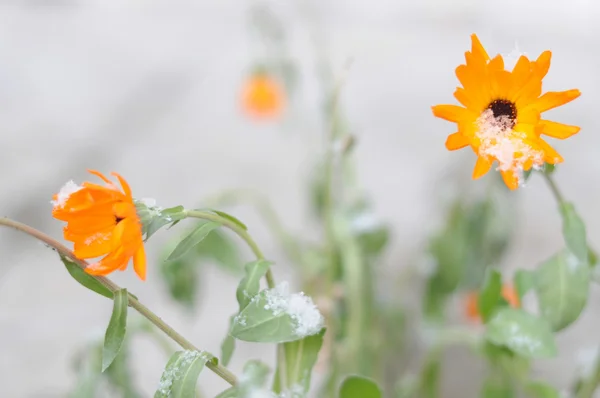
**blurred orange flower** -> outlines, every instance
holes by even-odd
[[[472,34],[472,50],[465,53],[466,64],[456,67],[456,75],[463,86],[456,89],[454,96],[464,106],[450,105],[438,105],[431,108],[435,116],[456,123],[458,131],[450,135],[446,141],[446,148],[451,151],[470,146],[478,157],[473,174],[473,179],[479,178],[489,171],[494,161],[498,161],[498,168],[507,186],[511,189],[516,189],[521,181],[524,170],[542,166],[544,162],[554,164],[562,162],[563,158],[546,142],[539,136],[543,134],[553,138],[564,139],[576,134],[581,128],[578,127],[541,119],[541,113],[565,104],[580,96],[580,91],[576,89],[559,92],[548,92],[542,95],[542,81],[550,67],[551,51],[544,51],[534,62],[522,54],[511,71],[505,67],[505,60],[500,54],[491,59],[475,34]]]
[[[249,78],[244,84],[242,95],[242,106],[246,114],[254,118],[261,119],[273,119],[278,117],[283,111],[285,100],[285,94],[284,89],[277,80],[267,74],[261,73],[256,73]]]
[[[142,226],[134,204],[130,187],[124,179],[117,173],[112,173],[119,181],[122,191],[112,182],[99,172],[92,170],[87,170],[105,181],[106,187],[85,181],[81,187],[70,181],[53,198],[53,208],[52,215],[57,219],[68,222],[64,229],[64,238],[74,243],[74,254],[81,259],[104,257],[98,261],[89,265],[85,270],[88,274],[97,275],[107,275],[118,269],[122,271],[126,269],[131,258],[133,258],[134,270],[141,280],[146,280],[146,259],[142,235]]]
[[[478,292],[474,291],[468,293],[466,297],[465,308],[465,313],[467,318],[472,321],[479,322],[480,320],[480,316],[478,306]],[[510,284],[505,284],[502,288],[502,297],[508,302],[511,307],[516,308],[520,308],[521,304],[518,294],[515,288]]]

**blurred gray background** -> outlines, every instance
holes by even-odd
[[[581,89],[582,98],[550,113],[549,119],[582,126],[581,133],[564,142],[551,142],[566,159],[555,176],[567,197],[574,200],[587,225],[590,241],[600,248],[600,190],[598,186],[600,135],[600,4],[591,0],[516,0],[494,1],[469,0],[275,1],[269,3],[288,28],[288,51],[300,70],[299,86],[281,123],[253,123],[239,111],[238,96],[245,74],[261,51],[249,33],[248,12],[251,2],[224,0],[0,0],[0,213],[60,237],[61,224],[51,218],[49,200],[67,179],[88,180],[85,168],[119,172],[127,178],[137,197],[154,197],[161,206],[196,205],[203,198],[227,188],[252,188],[269,196],[290,230],[307,235],[315,233],[308,219],[306,183],[323,134],[313,45],[308,32],[315,28],[335,74],[342,74],[348,59],[353,59],[342,90],[342,104],[358,140],[359,176],[373,198],[379,216],[391,222],[395,232],[384,270],[392,271],[408,265],[408,259],[436,219],[436,186],[454,163],[462,161],[459,171],[469,178],[474,160],[468,150],[449,154],[443,147],[447,134],[454,132],[453,125],[432,117],[430,105],[454,102],[452,92],[458,83],[453,72],[470,46],[469,34],[476,32],[490,53],[509,53],[517,41],[520,49],[535,58],[544,49],[553,50],[553,63],[545,82],[545,90]],[[71,361],[74,347],[102,334],[112,308],[108,301],[86,291],[72,281],[52,251],[12,230],[0,230],[0,383],[3,398],[63,397],[73,384]],[[200,347],[216,353],[227,328],[227,317],[236,310],[235,279],[211,267],[204,276],[202,305],[196,317],[190,318],[168,300],[155,267],[159,250],[172,232],[162,232],[149,243],[149,280],[143,284],[129,271],[112,278],[136,293],[141,300]],[[517,236],[506,262],[511,269],[532,267],[553,253],[561,241],[559,217],[547,188],[538,177],[518,191],[519,221]],[[594,292],[588,310],[573,327],[559,335],[560,359],[539,363],[535,371],[565,389],[575,373],[581,350],[600,345],[598,293]],[[148,397],[154,391],[167,358],[150,341],[136,340],[135,374]],[[252,208],[242,206],[234,211],[247,225],[267,255],[279,263],[274,270],[277,279],[293,278],[273,240]],[[445,376],[449,385],[443,396],[465,398],[475,393],[463,389],[474,376],[462,366],[451,366]],[[238,373],[247,358],[262,358],[272,363],[273,351],[257,345],[240,344],[231,368]],[[201,384],[209,397],[226,387],[212,372],[203,372]]]

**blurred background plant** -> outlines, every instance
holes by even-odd
[[[227,210],[247,206],[259,215],[293,268],[295,284],[313,299],[325,317],[326,330],[313,377],[312,395],[322,397],[359,397],[341,388],[352,374],[375,380],[383,392],[360,395],[364,397],[444,397],[443,374],[448,370],[445,351],[464,347],[484,371],[472,382],[480,397],[560,397],[559,391],[550,380],[541,380],[532,370],[532,361],[555,355],[554,335],[574,322],[587,302],[590,274],[587,265],[595,266],[594,253],[573,266],[570,252],[560,252],[533,271],[505,272],[505,255],[514,239],[517,222],[517,195],[507,190],[498,173],[491,173],[482,184],[463,179],[465,168],[444,174],[435,187],[441,222],[421,242],[420,250],[392,275],[380,269],[395,228],[379,216],[371,195],[358,178],[359,164],[355,152],[360,146],[340,95],[352,64],[349,60],[342,70],[333,70],[316,20],[306,20],[306,33],[312,36],[321,101],[322,144],[312,149],[311,174],[303,190],[311,207],[311,233],[291,232],[271,200],[258,190],[243,188],[226,190],[198,199],[199,208]],[[268,3],[254,1],[247,15],[255,45],[255,63],[246,67],[238,97],[240,110],[251,122],[284,123],[294,107],[294,96],[302,82],[302,68],[289,52],[287,27]],[[217,267],[238,280],[245,273],[240,241],[228,231],[213,230],[191,250],[174,260],[166,260],[177,244],[195,228],[180,225],[169,232],[171,241],[165,246],[163,256],[149,261],[158,265],[166,293],[192,318],[206,302],[201,296],[207,267]],[[149,337],[169,357],[176,348],[147,322],[131,315],[122,349],[110,367],[102,374],[102,336],[81,345],[73,357],[75,383],[68,397],[142,397],[129,356],[134,339]],[[600,378],[600,361],[594,351],[591,363],[579,376],[567,395],[581,398],[592,397]],[[569,250],[588,241],[575,211],[559,202],[565,224],[565,239]],[[226,366],[235,352],[235,340],[224,335],[220,362]],[[551,178],[553,169],[534,173],[531,178]],[[507,334],[507,324],[522,328]],[[283,390],[276,377],[273,388]],[[231,315],[223,313],[223,323]]]

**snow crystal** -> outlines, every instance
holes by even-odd
[[[181,355],[177,361],[167,367],[162,375],[157,389],[159,393],[165,396],[169,396],[171,392],[171,388],[174,382],[182,376],[182,370],[189,366],[191,362],[198,358],[202,358],[204,360],[208,360],[208,356],[205,352],[201,351],[185,350]]]
[[[522,176],[524,164],[529,161],[533,162],[534,166],[540,167],[543,163],[543,152],[535,149],[523,141],[527,138],[525,133],[513,130],[514,121],[509,116],[503,115],[495,118],[492,109],[488,109],[481,114],[476,123],[478,130],[476,134],[480,141],[479,156],[491,157],[497,160],[499,164],[497,170],[502,171],[511,171],[515,173],[519,179],[520,184],[523,180]]]
[[[156,200],[152,198],[143,198],[138,201],[140,202],[146,206],[149,207],[156,207]]]
[[[95,242],[102,239],[102,240],[107,241],[111,238],[111,234],[109,233],[98,232],[98,233],[92,235],[87,238],[84,242],[84,244],[89,246],[90,245]]]
[[[266,291],[265,295],[266,303],[264,308],[271,311],[276,316],[286,312],[295,324],[295,334],[302,337],[318,333],[322,329],[324,320],[321,314],[310,297],[306,296],[303,292],[290,294],[288,282],[282,282],[274,288]]]
[[[54,207],[62,208],[71,195],[76,192],[80,190],[82,187],[74,183],[73,180],[70,180],[62,187],[57,195],[57,199],[50,201]]]
[[[541,344],[539,340],[531,338],[531,337],[521,333],[521,329],[519,325],[512,323],[508,331],[510,335],[509,342],[512,347],[519,347],[527,350],[531,352],[536,350],[536,349],[540,348]]]
[[[245,316],[241,315],[238,315],[234,317],[234,323],[236,323],[242,326],[246,326],[247,322]]]

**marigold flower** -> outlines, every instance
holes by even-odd
[[[284,106],[285,96],[283,87],[272,77],[263,73],[259,73],[251,76],[245,83],[242,93],[242,105],[245,112],[252,117],[260,119],[272,119],[278,117],[281,113]]]
[[[457,124],[458,130],[447,138],[446,148],[451,151],[470,146],[478,157],[473,174],[473,179],[479,178],[489,171],[494,161],[498,161],[498,168],[507,186],[511,189],[516,189],[521,181],[523,171],[541,167],[545,163],[556,164],[562,162],[563,158],[545,141],[539,136],[543,134],[553,138],[564,139],[576,134],[581,128],[578,127],[541,119],[541,113],[565,104],[580,96],[580,91],[576,89],[559,92],[547,92],[542,95],[542,81],[550,67],[551,51],[545,51],[534,61],[530,61],[526,56],[521,55],[512,70],[507,70],[502,56],[498,55],[491,59],[475,34],[472,34],[472,50],[465,53],[466,64],[456,67],[456,75],[462,85],[456,89],[454,96],[464,106],[450,105],[439,105],[432,107],[434,115]]]
[[[480,319],[480,315],[478,307],[478,303],[479,293],[475,291],[468,293],[466,297],[465,304],[465,313],[466,317],[472,321],[479,322]],[[511,307],[515,308],[519,308],[521,305],[519,297],[514,287],[510,284],[505,284],[502,288],[502,296],[508,303]]]
[[[130,187],[124,179],[117,173],[112,173],[119,181],[122,191],[102,174],[93,170],[87,170],[92,174],[96,175],[105,182],[106,186],[85,182],[80,187],[70,180],[52,200],[53,208],[52,215],[57,219],[68,222],[64,229],[64,238],[74,243],[74,254],[81,259],[103,258],[89,265],[85,270],[88,274],[97,275],[107,275],[118,269],[122,271],[126,269],[131,258],[133,258],[134,270],[141,280],[146,280],[146,259],[142,235],[142,226],[135,207]]]

